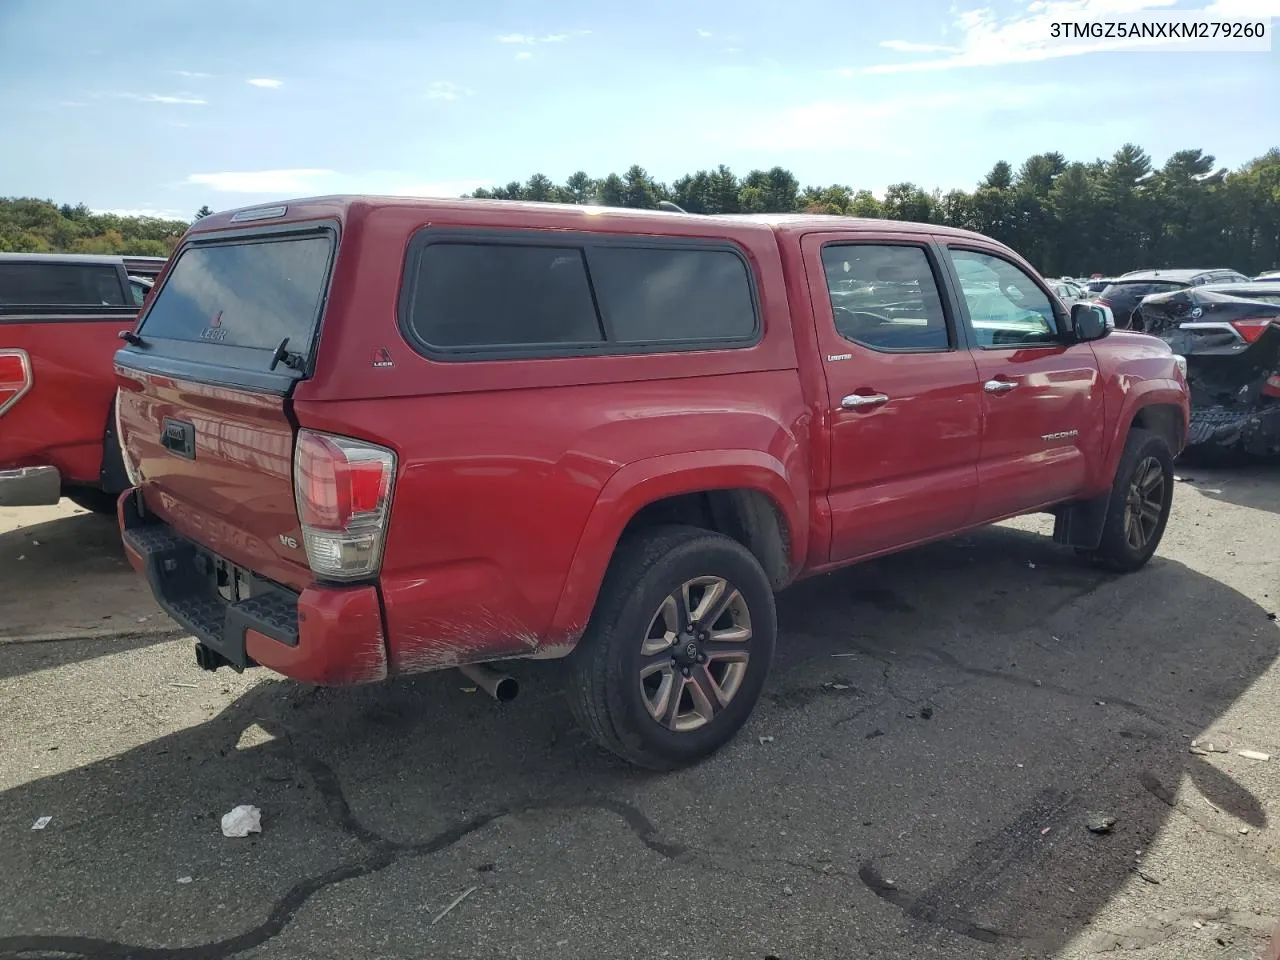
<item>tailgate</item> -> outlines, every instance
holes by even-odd
[[[336,229],[330,224],[304,224],[269,231],[214,233],[184,244],[143,314],[133,343],[116,354],[120,440],[148,507],[186,537],[214,553],[261,576],[298,589],[314,581],[307,561],[294,498],[292,467],[294,436],[289,397],[296,382],[309,374],[336,244]]]
[[[292,473],[293,430],[286,414],[286,398],[180,380],[117,366],[121,387],[117,404],[122,446],[142,480],[146,505],[180,533],[216,553],[267,578],[299,589],[313,581],[306,560],[293,494]]]

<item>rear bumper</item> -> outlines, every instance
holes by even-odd
[[[146,578],[160,606],[202,645],[201,662],[213,666],[224,663],[238,670],[261,665],[297,680],[328,686],[373,682],[387,677],[387,659],[380,601],[374,586],[309,587],[299,593],[241,570],[232,575],[249,596],[233,601],[220,594],[215,585],[218,568],[226,569],[226,561],[178,534],[171,526],[140,515],[134,491],[127,491],[119,500],[118,513],[127,557],[134,569]]]
[[[1234,409],[1218,406],[1191,410],[1187,449],[1268,458],[1280,456],[1280,403],[1272,403],[1264,407],[1239,408]]]
[[[0,507],[32,506],[57,504],[61,495],[61,477],[57,468],[52,466],[36,466],[0,471]]]

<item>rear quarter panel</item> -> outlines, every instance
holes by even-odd
[[[99,484],[105,431],[109,424],[116,385],[113,370],[113,356],[119,344],[118,332],[133,327],[133,318],[125,313],[101,318],[47,316],[25,322],[0,317],[0,346],[26,349],[32,363],[33,387],[0,421],[0,469],[46,465],[57,467],[65,482],[88,485]]]
[[[792,532],[794,551],[804,551],[808,517],[808,411],[802,398],[776,245],[768,227],[744,225],[733,238],[752,265],[764,329],[758,344],[734,349],[532,360],[432,361],[411,350],[397,329],[396,301],[408,238],[425,223],[422,209],[391,209],[350,212],[313,379],[298,386],[293,407],[300,425],[365,438],[396,450],[398,470],[381,578],[392,669],[409,672],[489,659],[565,653],[582,633],[619,532],[647,499],[607,485],[629,467],[627,489],[646,485],[653,498],[740,482],[751,470],[778,477],[774,494],[785,488],[793,502],[785,508],[803,528]],[[588,215],[571,209],[550,212],[532,229],[593,229]],[[698,220],[671,217],[672,235],[697,235]],[[662,463],[662,482],[654,484],[645,462]],[[374,354],[384,350],[392,365],[373,366]],[[447,227],[451,210],[431,222]],[[707,236],[724,240],[722,227]],[[610,232],[629,229],[609,221]]]

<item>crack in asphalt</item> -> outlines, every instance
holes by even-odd
[[[0,937],[0,960],[43,960],[47,958],[93,958],[97,960],[222,960],[266,943],[284,930],[310,898],[328,886],[376,873],[398,862],[439,853],[503,817],[550,810],[597,810],[616,814],[646,848],[670,860],[686,852],[685,846],[660,839],[654,826],[638,808],[619,800],[605,797],[581,800],[532,799],[500,807],[455,824],[425,840],[409,843],[392,840],[363,825],[353,813],[335,773],[320,758],[295,752],[286,740],[281,747],[308,772],[324,800],[326,808],[342,830],[372,849],[368,855],[339,865],[320,874],[298,881],[275,903],[264,922],[237,935],[209,943],[183,947],[145,947],[105,939],[68,935],[35,935]]]
[[[933,647],[923,647],[902,656],[857,643],[851,643],[853,650],[883,666],[883,681],[889,694],[896,699],[916,705],[925,702],[953,684],[943,684],[928,697],[917,699],[906,697],[893,688],[890,673],[893,666],[915,660],[922,660],[944,666],[970,677],[995,680],[1017,686],[1045,690],[1075,699],[1098,701],[1124,709],[1158,726],[1165,727],[1173,726],[1174,722],[1148,707],[1120,697],[1092,694],[1048,681],[1042,681],[1001,670],[970,666],[946,651]]]

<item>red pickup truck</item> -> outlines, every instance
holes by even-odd
[[[63,494],[86,508],[111,514],[118,494],[128,486],[111,417],[116,386],[112,365],[120,331],[131,329],[150,285],[145,276],[157,274],[164,259],[81,255],[0,253],[0,506],[25,506],[56,503]]]
[[[636,764],[665,769],[703,758],[735,734],[760,694],[776,642],[774,593],[797,579],[1023,513],[1053,512],[1057,540],[1121,571],[1141,567],[1158,545],[1173,501],[1172,460],[1185,442],[1189,406],[1181,362],[1160,339],[1116,330],[1106,308],[1080,302],[1068,312],[1025,261],[988,237],[938,226],[814,216],[720,217],[537,204],[343,197],[296,201],[217,214],[191,227],[116,362],[120,433],[133,488],[118,504],[126,551],[168,612],[196,637],[202,667],[262,665],[304,681],[340,685],[459,665],[500,698],[514,682],[482,664],[507,658],[568,658],[569,698],[579,720],[603,745]]]

